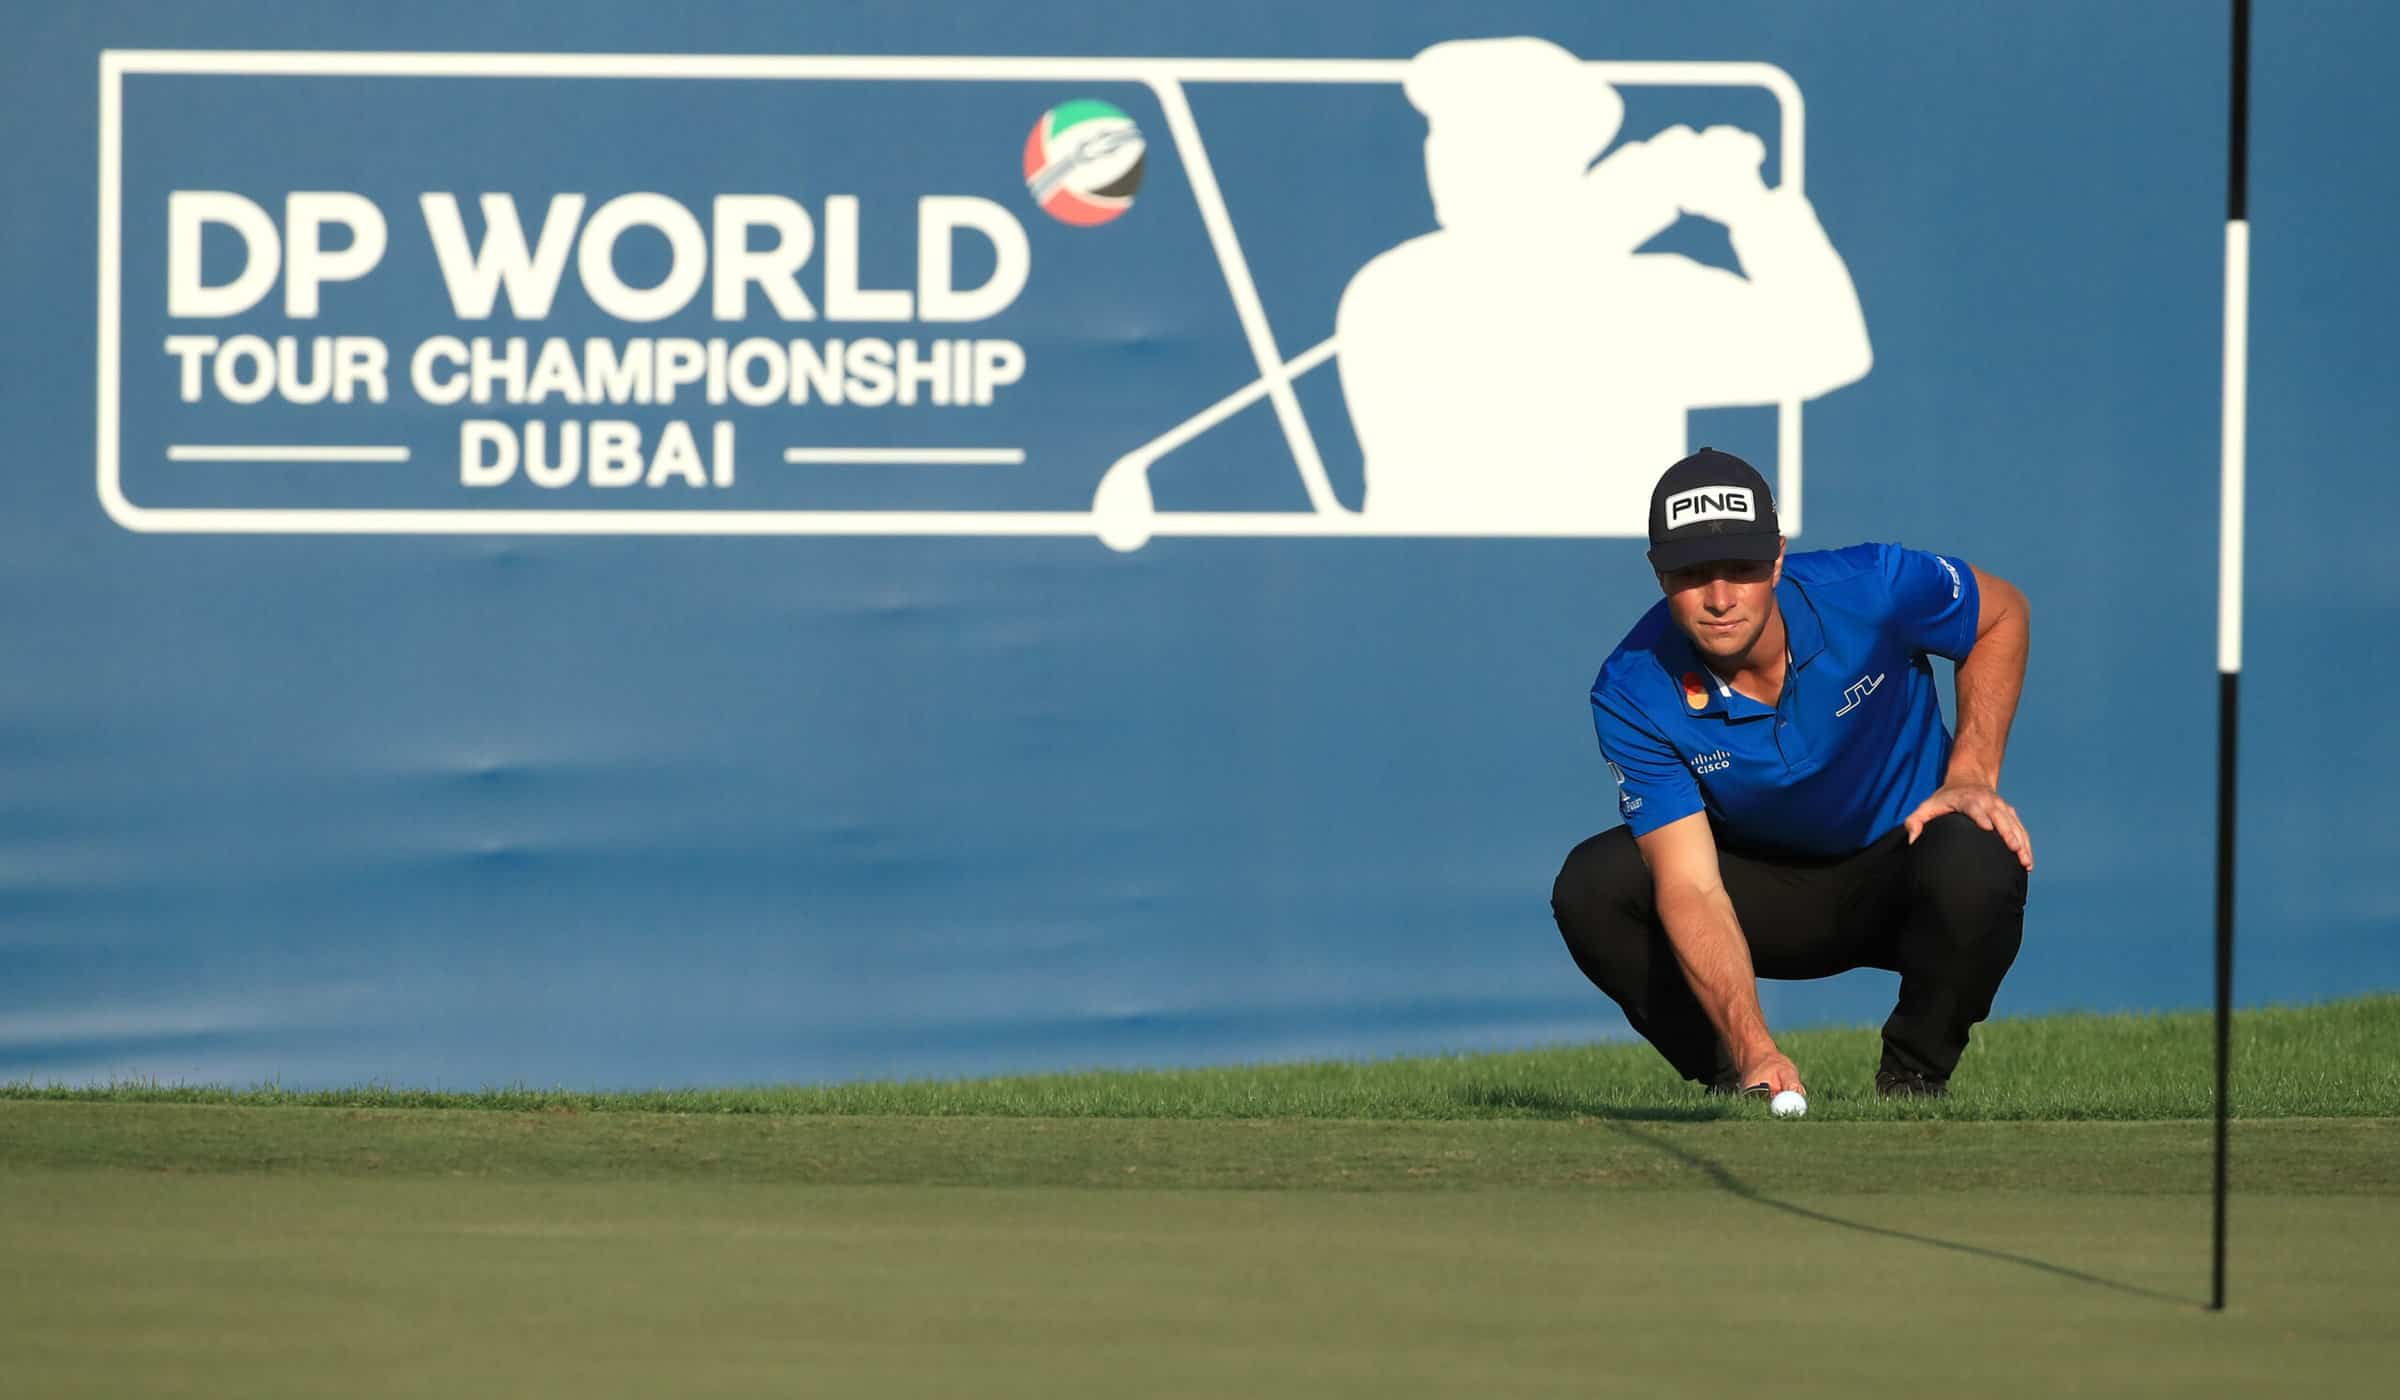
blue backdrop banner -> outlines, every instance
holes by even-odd
[[[0,342],[12,451],[1,484],[0,1078],[633,1086],[902,1076],[1510,1047],[1626,1033],[1550,926],[1548,882],[1569,847],[1617,818],[1584,698],[1595,667],[1656,594],[1639,537],[1656,472],[1706,442],[1765,471],[1798,549],[1890,539],[1971,559],[2032,598],[2034,660],[2003,783],[2038,843],[2025,949],[1998,1010],[2199,1006],[2208,995],[2226,23],[2194,4],[1171,4],[1065,18],[965,5],[661,9],[611,0],[563,17],[537,7],[57,6],[17,14],[1,70],[10,320]],[[2365,7],[2259,20],[2255,108],[2249,725],[2243,741],[2243,999],[2314,998],[2400,984],[2386,803],[2400,740],[2306,730],[2298,717],[2399,683],[2400,590],[2372,524],[2395,515],[2383,231],[2400,219],[2400,176],[2326,132],[2393,129],[2400,98],[2368,63],[2400,40],[2400,16]],[[1776,1024],[1880,1020],[1893,978],[1766,985]]]

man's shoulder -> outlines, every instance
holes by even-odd
[[[1951,584],[1950,595],[1957,598],[1967,566],[1964,559],[1910,548],[1897,543],[1869,542],[1846,548],[1786,555],[1784,577],[1795,583],[1820,610],[1830,607],[1856,615],[1879,616],[1887,615],[1909,588],[1909,579],[1920,576],[1929,582],[1937,569]]]
[[[1807,587],[1820,588],[1839,588],[1843,586],[1870,586],[1880,583],[1886,576],[1891,554],[1900,547],[1891,544],[1868,542],[1842,548],[1786,554],[1783,575]]]
[[[1639,704],[1649,699],[1660,687],[1668,669],[1660,651],[1673,632],[1663,598],[1648,609],[1604,661],[1592,685],[1594,698],[1609,695]]]

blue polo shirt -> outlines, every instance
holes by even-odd
[[[1832,856],[1856,852],[1892,829],[1942,782],[1952,745],[1940,709],[1929,656],[1964,659],[1975,640],[1980,601],[1973,571],[1961,560],[1882,543],[1850,548],[1787,555],[1776,596],[1787,631],[1791,662],[1778,704],[1771,709],[1734,691],[1708,670],[1661,600],[1639,621],[1601,669],[1590,692],[1600,749],[1618,780],[1620,814],[1636,836],[1704,810],[1720,842]]]

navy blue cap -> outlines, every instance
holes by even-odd
[[[1649,512],[1650,563],[1661,574],[1719,560],[1763,561],[1777,558],[1782,542],[1774,501],[1762,476],[1746,460],[1705,446],[1667,469],[1653,490]]]

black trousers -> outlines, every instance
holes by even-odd
[[[1929,821],[1913,846],[1900,829],[1847,857],[1825,858],[1719,849],[1721,874],[1760,978],[1811,980],[1866,966],[1896,972],[1901,976],[1898,1004],[1883,1028],[1882,1068],[1944,1078],[1952,1072],[2020,948],[2027,883],[2025,870],[1997,835],[1954,812]],[[1685,1077],[1706,1083],[1732,1067],[1682,972],[1656,910],[1652,879],[1628,829],[1621,826],[1583,841],[1568,857],[1554,884],[1553,913],[1578,968],[1621,1007],[1630,1023]]]

